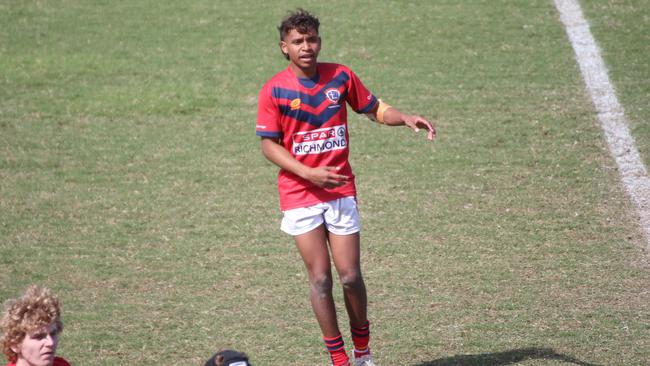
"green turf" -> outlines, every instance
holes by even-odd
[[[650,4],[644,0],[634,1],[588,1],[584,4],[586,16],[590,19],[590,25],[595,37],[599,43],[613,83],[616,89],[620,103],[624,106],[628,122],[646,167],[650,166],[650,96],[650,61],[648,57],[650,50],[650,15],[647,9]]]
[[[280,232],[275,167],[262,158],[254,132],[257,93],[263,82],[287,65],[277,47],[276,23],[296,3],[196,1],[160,2],[7,1],[0,3],[0,196],[0,299],[14,297],[30,282],[51,286],[63,299],[65,327],[58,352],[77,365],[199,365],[218,347],[229,346],[248,352],[256,365],[309,365],[327,362],[309,304],[306,274],[290,238]],[[622,189],[569,44],[551,1],[308,2],[303,5],[321,16],[323,43],[322,60],[349,64],[373,92],[399,108],[435,118],[440,136],[433,145],[404,128],[387,128],[350,115],[352,162],[357,176],[363,221],[363,266],[369,294],[374,349],[380,365],[555,365],[560,364],[643,365],[650,357],[650,305],[648,255],[631,206]],[[648,61],[642,58],[649,13],[643,2],[591,2],[585,5],[627,111],[644,157],[648,162],[647,105]]]

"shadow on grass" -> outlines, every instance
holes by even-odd
[[[531,359],[556,360],[583,366],[600,366],[592,363],[585,362],[569,356],[556,353],[553,349],[547,348],[525,348],[501,352],[469,355],[459,355],[435,360],[415,365],[418,366],[490,366],[509,365]]]

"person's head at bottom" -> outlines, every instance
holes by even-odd
[[[7,300],[0,324],[2,331],[0,342],[2,350],[10,365],[21,366],[48,366],[69,365],[65,360],[55,357],[58,343],[58,337],[63,328],[60,316],[59,300],[48,288],[30,285],[19,298]]]
[[[222,349],[216,353],[206,362],[204,366],[252,366],[249,362],[248,357],[243,353],[234,350],[226,349]]]

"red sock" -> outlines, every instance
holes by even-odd
[[[342,337],[343,336],[339,334],[338,336],[330,338],[324,337],[323,338],[331,359],[333,366],[350,366],[348,357],[344,347],[344,342]]]
[[[351,330],[352,338],[354,346],[354,353],[355,359],[368,354],[371,352],[368,345],[370,338],[370,331],[369,329],[370,325],[368,321],[363,327],[357,327],[351,326]]]

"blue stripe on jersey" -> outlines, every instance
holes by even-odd
[[[298,78],[299,81],[301,85],[307,88],[312,88],[316,86],[321,76],[317,73],[314,77],[310,78]]]
[[[373,94],[372,97],[371,101],[367,106],[360,110],[355,112],[362,114],[360,113],[366,113],[370,112],[375,105],[378,101],[376,97]]]
[[[316,108],[320,106],[326,98],[326,96],[323,91],[332,88],[338,88],[350,79],[350,77],[346,72],[342,72],[329,82],[316,93],[311,95],[291,89],[276,87],[273,88],[272,93],[273,98],[289,100],[290,101],[294,99],[300,98],[302,103],[311,106],[312,108]],[[341,100],[344,99],[342,95]]]
[[[281,132],[263,131],[256,131],[256,135],[262,137],[276,138],[280,138],[282,137],[282,133]]]
[[[292,110],[290,106],[279,106],[280,110],[283,115],[288,116],[297,120],[303,122],[310,124],[316,127],[320,127],[328,121],[339,112],[341,108],[345,108],[345,106],[340,105],[336,108],[327,108],[319,114],[315,114],[304,111],[300,109]]]

